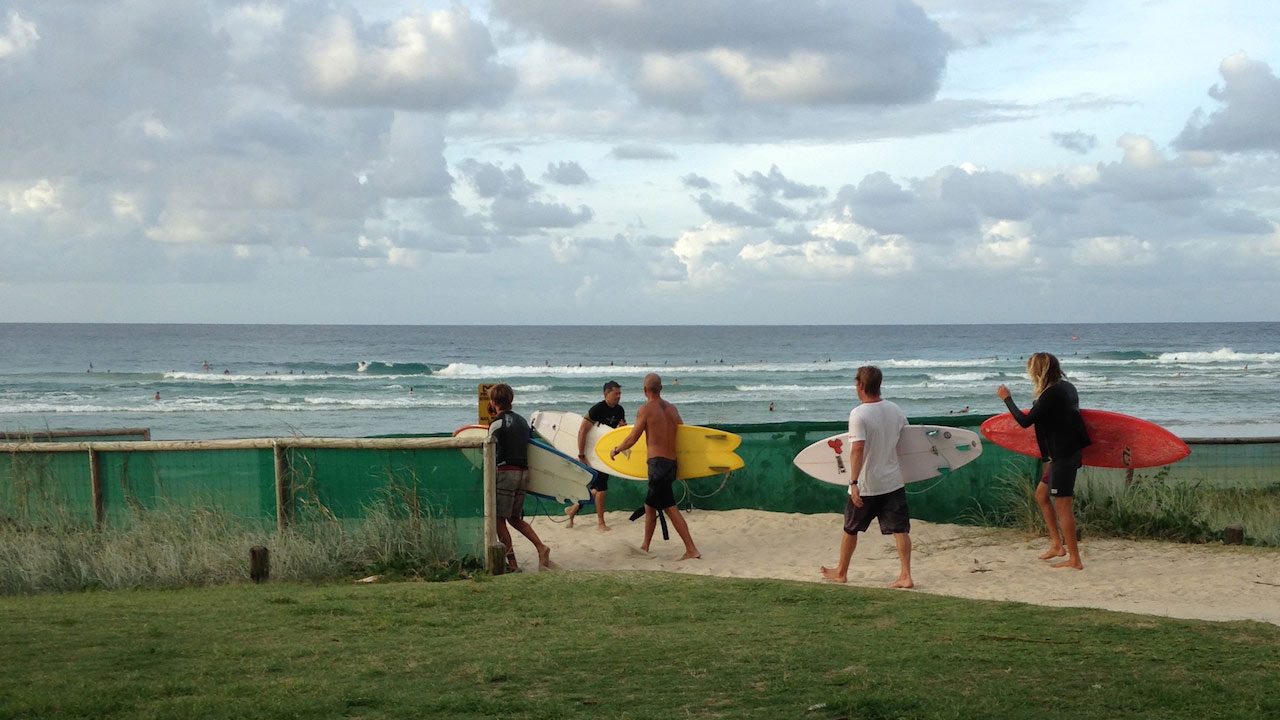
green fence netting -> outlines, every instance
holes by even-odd
[[[295,524],[310,521],[355,522],[377,504],[442,524],[455,539],[460,557],[484,557],[485,540],[483,518],[484,496],[482,472],[457,449],[374,450],[368,449],[290,449],[284,450],[287,494],[286,514]],[[108,526],[123,526],[139,511],[156,511],[174,508],[216,510],[246,522],[274,526],[277,520],[275,461],[272,449],[218,449],[200,450],[114,450],[97,452],[104,521]],[[64,522],[92,524],[95,513],[88,452],[52,452],[26,451],[0,453],[0,520],[51,525]]]

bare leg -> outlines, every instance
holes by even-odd
[[[914,587],[910,566],[912,545],[909,533],[895,533],[894,537],[900,561],[900,573],[898,578],[888,586],[892,588],[908,589]]]
[[[824,579],[830,582],[847,583],[847,573],[851,562],[851,558],[857,546],[857,534],[843,533],[840,549],[839,561],[837,567],[833,568],[822,566],[820,571]]]
[[[640,549],[647,553],[649,550],[652,539],[657,523],[657,517],[656,510],[647,504],[644,507],[645,515],[645,519],[643,543],[641,544]]]
[[[694,544],[686,522],[677,507],[673,506],[664,509],[673,526],[685,545],[685,553],[679,560],[696,559],[701,558],[701,554]]]
[[[505,518],[497,518],[497,534],[499,539],[507,549],[506,559],[508,571],[518,569],[513,547],[511,535]]]
[[[1062,535],[1058,526],[1058,520],[1050,500],[1049,487],[1047,483],[1042,482],[1037,485],[1035,499],[1041,510],[1047,529],[1050,542],[1050,548],[1040,555],[1039,559],[1048,559],[1065,555],[1066,551],[1063,546]]]
[[[522,519],[513,519],[509,520],[510,524],[535,546],[537,550],[539,561],[539,567],[544,569],[552,567],[550,559],[550,548],[543,543],[530,524]]]
[[[565,508],[565,513],[567,517],[567,527],[571,528],[574,527],[574,519],[580,510],[582,506],[580,502],[576,502]]]
[[[594,491],[598,528],[601,531],[608,531],[610,530],[605,521],[605,513],[606,509],[605,505],[606,491]]]
[[[1056,512],[1061,524],[1062,534],[1067,549],[1068,559],[1051,565],[1055,568],[1071,568],[1082,570],[1083,566],[1076,537],[1076,522],[1074,517],[1072,497],[1059,497],[1054,500]]]

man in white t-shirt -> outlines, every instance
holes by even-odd
[[[893,534],[900,561],[900,576],[888,586],[895,588],[910,588],[914,586],[910,570],[911,543],[909,514],[904,484],[897,456],[897,446],[901,432],[908,425],[906,416],[896,404],[879,397],[883,374],[875,366],[863,366],[856,372],[855,389],[861,403],[852,410],[849,421],[850,473],[849,501],[846,506],[839,562],[836,568],[821,567],[821,573],[827,581],[845,583],[850,562],[857,545],[857,533],[866,531],[873,519],[878,519],[882,535]]]

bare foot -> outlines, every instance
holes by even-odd
[[[834,568],[828,568],[824,566],[820,568],[820,572],[824,579],[829,582],[840,583],[847,583],[847,575],[842,575]]]
[[[567,528],[574,528],[574,520],[576,515],[580,508],[576,503],[575,505],[571,505],[564,508],[564,512],[567,517]]]
[[[889,584],[889,588],[910,589],[914,587],[913,580],[909,577],[904,578],[900,577],[894,582]]]
[[[539,567],[548,569],[552,567],[550,556],[551,549],[548,546],[544,545],[538,549]]]
[[[643,545],[639,546],[639,548],[642,552],[646,554],[650,552],[649,547],[648,545]]]
[[[1068,559],[1051,565],[1052,568],[1071,568],[1079,570],[1083,570],[1083,564],[1081,560],[1076,560]]]
[[[695,551],[691,552],[685,552],[679,560],[680,561],[692,559],[700,559],[701,557],[700,552]]]
[[[606,532],[611,531],[611,528],[604,524],[598,524],[596,529],[600,532]]]
[[[1038,556],[1039,559],[1044,560],[1053,559],[1051,558],[1065,556],[1067,553],[1063,547],[1052,547]]]

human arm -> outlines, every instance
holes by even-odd
[[[623,442],[611,450],[610,457],[612,460],[617,455],[631,448],[645,431],[648,419],[649,405],[645,405],[637,412],[636,423],[630,433],[623,441]]]
[[[860,495],[858,480],[865,461],[865,440],[857,440],[850,443],[850,469],[851,477],[849,489],[849,495],[851,500],[856,507],[863,507],[863,501]]]
[[[585,446],[587,437],[593,424],[590,419],[584,418],[580,426],[577,437],[578,459],[586,463]]]
[[[1040,415],[1038,403],[1033,403],[1031,411],[1025,413],[1019,409],[1013,400],[1010,392],[1006,386],[1002,384],[996,390],[997,396],[1003,401],[1012,416],[1019,426],[1024,428],[1029,427],[1034,424]]]

